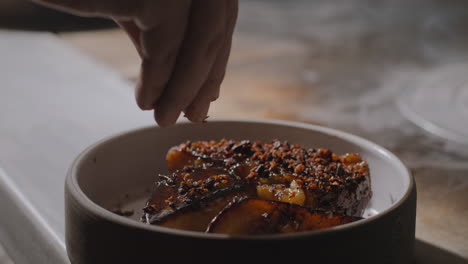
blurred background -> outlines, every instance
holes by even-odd
[[[468,21],[468,2],[452,0],[268,0],[241,0],[239,18],[230,63],[220,99],[212,106],[210,117],[239,117],[268,118],[307,122],[337,128],[362,136],[386,147],[398,155],[413,172],[418,188],[417,238],[457,257],[458,261],[468,257]],[[41,32],[48,31],[89,58],[111,69],[130,82],[136,82],[140,60],[127,37],[110,20],[94,18],[81,18],[42,8],[23,0],[0,0],[0,30],[15,30]],[[11,263],[6,256],[0,248],[0,263]]]

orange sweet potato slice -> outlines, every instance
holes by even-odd
[[[228,204],[236,197],[243,194],[235,192],[222,197],[212,199],[198,204],[183,208],[179,210],[173,212],[164,217],[160,218],[159,225],[166,227],[192,231],[204,232],[209,224],[216,215]]]
[[[207,226],[214,217],[229,203],[235,195],[239,195],[243,192],[242,187],[236,177],[232,176],[229,172],[221,168],[212,168],[206,169],[198,168],[194,168],[189,170],[181,170],[174,172],[168,176],[159,176],[163,179],[158,181],[154,188],[152,196],[148,201],[144,209],[143,222],[169,227],[201,232],[205,231]]]
[[[219,215],[217,215],[209,225],[206,232],[211,233],[222,233],[232,235],[256,235],[280,233],[290,233],[317,230],[336,226],[356,221],[362,218],[358,217],[341,216],[322,211],[318,211],[297,205],[283,202],[254,199],[238,199],[226,207]]]

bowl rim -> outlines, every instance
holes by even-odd
[[[77,170],[80,164],[94,149],[103,144],[109,143],[122,137],[148,130],[159,129],[164,129],[154,125],[129,130],[109,136],[91,145],[81,152],[73,162],[68,171],[65,183],[65,188],[68,192],[68,195],[72,195],[81,206],[90,213],[95,216],[126,227],[140,229],[155,233],[163,233],[167,235],[205,239],[226,240],[224,239],[259,240],[294,239],[312,236],[320,236],[351,229],[374,222],[400,207],[410,196],[415,186],[414,179],[409,170],[397,156],[385,148],[368,140],[350,133],[327,127],[299,122],[268,119],[254,119],[224,118],[222,119],[213,119],[208,122],[213,123],[257,123],[269,125],[278,125],[311,130],[326,134],[331,135],[366,148],[386,158],[404,174],[403,176],[408,179],[408,185],[402,197],[386,209],[373,216],[354,222],[320,230],[286,234],[274,234],[250,236],[246,235],[241,236],[237,235],[215,234],[184,230],[153,225],[149,225],[135,220],[126,218],[113,213],[93,202],[81,189],[77,180]],[[192,124],[188,121],[180,121],[174,126],[187,125]],[[65,206],[69,206],[66,202]]]

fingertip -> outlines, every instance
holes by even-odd
[[[140,106],[140,109],[144,111],[149,111],[154,109],[154,107],[153,106],[149,106],[143,105],[144,106]]]
[[[173,110],[165,111],[158,107],[159,108],[156,108],[154,112],[154,116],[155,120],[160,127],[168,127],[175,124],[181,113],[181,111],[177,111]]]
[[[154,108],[154,106],[150,104],[147,104],[141,100],[139,100],[138,97],[136,101],[139,108],[144,111],[153,110]]]
[[[186,113],[185,117],[190,121],[194,123],[201,123],[203,122],[205,118],[201,118],[200,116],[196,116],[188,115]]]
[[[154,106],[149,104],[146,104],[137,99],[137,104],[140,109],[144,111],[153,110],[154,108]]]
[[[141,110],[153,110],[154,108],[154,104],[152,103],[148,103],[148,101],[145,97],[143,93],[143,85],[141,79],[140,79],[137,84],[135,88],[135,99],[138,106]]]
[[[195,103],[191,105],[184,111],[185,113],[186,118],[192,122],[197,123],[203,123],[207,118],[208,113],[210,105],[210,102],[205,102],[203,103],[199,102],[195,102]]]

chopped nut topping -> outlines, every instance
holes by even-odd
[[[219,141],[206,141],[190,142],[180,145],[181,150],[201,159],[210,160],[212,166],[222,166],[233,167],[239,164],[250,164],[251,170],[245,177],[250,180],[256,180],[260,182],[266,182],[261,178],[271,179],[276,175],[294,174],[294,178],[301,181],[302,185],[309,189],[319,189],[328,190],[338,188],[344,188],[346,184],[353,183],[357,184],[364,180],[369,175],[367,163],[357,154],[351,153],[339,156],[330,150],[321,148],[317,149],[311,148],[308,149],[296,144],[291,144],[277,140],[266,143],[259,141],[248,141],[250,140],[236,141],[223,139]],[[189,172],[186,178],[190,177]]]

